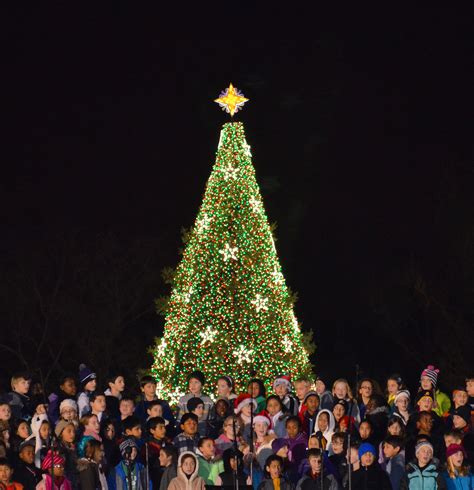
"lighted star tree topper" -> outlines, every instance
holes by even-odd
[[[235,379],[238,389],[244,390],[253,370],[269,387],[276,375],[289,374],[293,377],[311,374],[311,368],[298,322],[293,311],[292,297],[284,279],[252,163],[250,147],[246,142],[243,123],[236,122],[223,124],[214,166],[206,187],[204,198],[175,276],[172,290],[166,313],[164,336],[158,340],[154,350],[154,362],[151,370],[158,383],[158,396],[175,401],[185,392],[188,373],[196,369],[203,371],[208,379],[207,391],[213,392],[218,377],[223,374],[230,375]],[[225,95],[216,100],[221,104],[228,104],[228,111],[232,116],[248,99],[230,85]],[[231,94],[237,94],[238,99],[229,99]]]

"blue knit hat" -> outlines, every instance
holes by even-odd
[[[372,444],[368,443],[363,443],[359,448],[358,452],[359,458],[360,459],[364,454],[368,453],[368,452],[373,454],[376,459],[377,457],[377,453],[375,448]]]

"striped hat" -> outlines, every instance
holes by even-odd
[[[432,453],[434,452],[433,447],[433,446],[430,442],[426,440],[421,440],[415,447],[415,455],[418,455],[419,450],[423,447],[426,446],[430,448],[431,448]]]
[[[52,453],[51,450],[49,450],[43,460],[41,465],[41,469],[45,471],[50,470],[53,465],[60,465],[64,466],[65,462],[65,459],[56,452]]]
[[[432,365],[428,365],[421,373],[421,377],[428,377],[431,382],[434,390],[436,388],[438,377],[440,370],[436,368]]]

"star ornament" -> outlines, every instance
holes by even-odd
[[[240,91],[231,84],[230,84],[228,88],[223,91],[218,98],[213,101],[218,103],[222,109],[228,113],[232,116],[240,110],[249,99],[244,97],[242,92]]]

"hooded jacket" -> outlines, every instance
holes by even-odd
[[[199,462],[197,457],[194,453],[186,451],[180,455],[178,460],[177,477],[172,479],[168,487],[168,490],[205,490],[205,483],[203,479],[199,476]],[[195,463],[195,467],[194,471],[188,479],[187,475],[182,471],[182,463],[183,459],[188,456],[194,457]]]
[[[435,464],[430,463],[422,469],[414,462],[410,462],[407,467],[407,476],[402,480],[400,488],[402,490],[446,490],[446,483],[437,470]]]
[[[331,443],[332,435],[334,434],[335,424],[335,419],[333,413],[327,409],[323,409],[317,414],[314,429],[315,433],[319,432],[319,427],[318,425],[319,419],[322,413],[327,413],[329,418],[328,426],[324,432],[322,432],[323,437],[327,440],[326,450],[332,453],[332,448]]]

